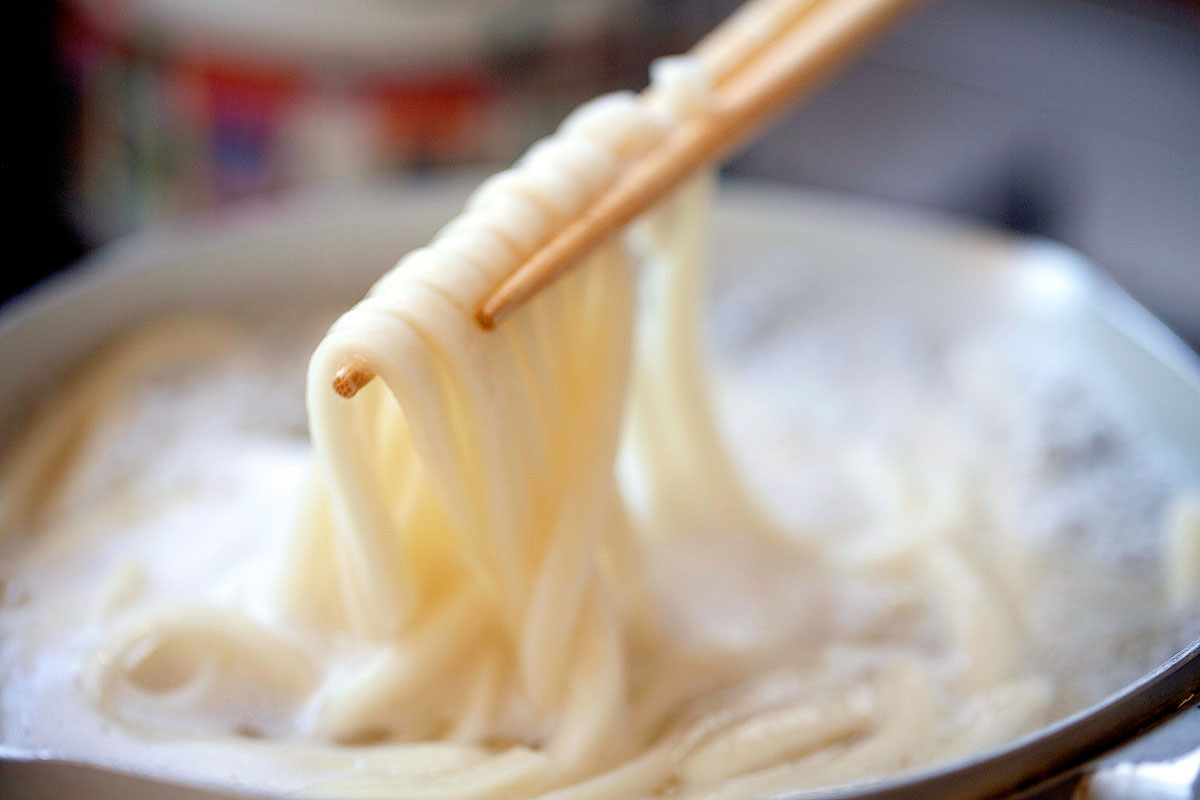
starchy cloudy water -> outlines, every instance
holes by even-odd
[[[798,697],[834,698],[869,709],[876,683],[849,679],[894,664],[918,664],[930,674],[934,723],[907,743],[912,763],[950,753],[938,729],[975,731],[971,747],[999,740],[1098,699],[1159,661],[1188,634],[1162,610],[1161,516],[1177,486],[1169,453],[1145,430],[1101,365],[1056,348],[1029,348],[1040,332],[981,322],[967,330],[922,320],[841,314],[796,322],[762,339],[739,340],[739,301],[756,292],[749,287],[714,320],[726,345],[716,392],[733,453],[776,516],[815,554],[776,564],[742,542],[669,543],[650,557],[655,582],[677,624],[726,641],[778,638],[789,656],[741,686],[762,705],[783,709]],[[458,743],[335,745],[311,732],[311,709],[250,681],[241,691],[211,674],[137,700],[144,718],[132,719],[97,708],[85,675],[120,632],[181,605],[236,615],[281,635],[328,675],[369,655],[369,645],[300,628],[279,611],[280,565],[287,560],[310,462],[299,391],[305,344],[316,340],[317,324],[280,336],[281,325],[239,332],[211,354],[163,353],[124,386],[115,419],[94,425],[75,459],[77,476],[22,525],[6,530],[0,638],[2,741],[154,774],[289,791],[347,777],[449,769],[470,760]],[[957,639],[947,576],[923,567],[948,539],[1016,633],[1008,672],[996,686],[963,677],[970,630]],[[1010,698],[1017,694],[1016,720],[994,719],[990,737],[969,717]],[[869,775],[879,767],[865,764],[830,781]],[[232,667],[215,651],[215,667]],[[205,331],[228,330],[206,320]]]

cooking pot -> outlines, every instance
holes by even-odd
[[[184,310],[214,310],[249,321],[266,306],[301,310],[353,302],[399,255],[422,244],[457,211],[474,181],[461,175],[375,188],[305,193],[173,223],[110,246],[12,303],[0,315],[0,369],[8,378],[0,387],[0,447],[9,442],[29,409],[101,341],[147,318]],[[846,302],[920,303],[935,298],[971,297],[1016,318],[1032,315],[1054,319],[1057,330],[1100,356],[1135,394],[1152,428],[1177,447],[1191,484],[1200,486],[1200,360],[1154,318],[1106,280],[1079,255],[1053,243],[1029,240],[913,211],[820,194],[736,182],[722,189],[714,224],[715,295],[740,277],[731,267],[780,252],[803,255],[825,295]],[[787,800],[807,798],[1045,798],[1072,797],[1159,799],[1191,798],[1200,765],[1200,642],[1193,642],[1171,659],[1095,705],[987,752],[863,783],[787,795]],[[203,786],[176,784],[125,775],[103,767],[56,761],[53,753],[11,747],[0,751],[0,797],[185,800],[238,796]]]

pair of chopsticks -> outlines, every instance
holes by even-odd
[[[691,52],[705,63],[715,83],[710,109],[675,129],[662,142],[629,168],[584,211],[544,243],[485,299],[476,312],[477,322],[487,331],[613,234],[642,214],[699,168],[724,157],[859,52],[917,0],[750,0],[695,46]],[[375,376],[365,364],[357,362],[342,366],[334,377],[334,391],[348,399]]]

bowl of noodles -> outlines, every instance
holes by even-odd
[[[469,199],[470,180],[447,179],[329,195],[311,194],[155,230],[110,249],[5,310],[0,355],[12,380],[0,388],[4,447],[0,711],[4,785],[12,797],[67,796],[70,772],[25,771],[40,759],[85,763],[189,787],[319,797],[677,797],[856,796],[992,796],[1083,761],[1180,705],[1196,681],[1187,644],[1194,638],[1200,438],[1200,370],[1185,347],[1069,250],[915,212],[801,191],[697,180],[494,333],[458,321],[459,297],[438,282],[446,263],[404,262],[418,283],[378,277],[397,254],[420,247]],[[348,401],[328,388],[334,370],[351,357],[368,362],[378,377]]]

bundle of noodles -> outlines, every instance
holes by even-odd
[[[835,648],[825,622],[801,631],[806,606],[818,617],[830,603],[797,601],[795,591],[824,592],[809,555],[763,519],[724,453],[711,412],[699,328],[711,176],[698,176],[488,333],[476,326],[475,308],[546,236],[580,211],[618,172],[707,102],[703,65],[687,57],[657,63],[651,92],[607,96],[582,107],[514,166],[484,183],[430,245],[408,255],[331,328],[309,362],[307,401],[315,461],[303,513],[283,563],[279,617],[192,606],[154,610],[111,634],[85,671],[84,684],[99,709],[131,726],[196,734],[256,734],[276,754],[338,753],[340,769],[321,771],[317,794],[341,797],[502,798],[550,794],[571,799],[647,796],[673,787],[679,797],[745,797],[893,770],[1000,741],[1034,724],[1050,699],[1047,683],[1018,669],[1015,621],[952,540],[964,514],[934,493],[897,504],[894,523],[913,544],[898,555],[885,549],[856,568],[884,588],[896,575],[929,588],[925,599],[915,589]],[[678,617],[679,582],[707,581],[696,595],[755,607],[753,625],[732,635],[695,636]],[[330,388],[335,374],[347,363],[363,365],[378,377],[348,401]],[[708,541],[708,572],[672,564],[673,542]],[[933,597],[951,611],[943,620],[930,611]],[[654,568],[677,572],[671,587]]]
[[[627,648],[654,649],[660,635],[627,516],[614,484],[614,468],[631,357],[635,249],[669,300],[641,335],[639,369],[666,374],[641,376],[633,419],[650,462],[651,517],[687,506],[695,517],[715,526],[751,509],[737,492],[710,492],[711,508],[695,499],[703,485],[733,486],[706,411],[694,326],[710,179],[699,178],[640,223],[631,243],[612,240],[491,333],[478,329],[472,310],[552,230],[580,211],[617,173],[705,100],[699,64],[682,59],[658,64],[652,99],[614,94],[583,107],[510,169],[484,183],[430,245],[408,255],[332,327],[311,360],[308,398],[311,432],[320,466],[309,517],[292,565],[288,602],[295,613],[382,644],[361,670],[329,686],[316,713],[317,730],[340,741],[372,736],[439,737],[537,745],[561,780],[629,755],[643,745],[629,736]],[[329,389],[339,365],[363,362],[380,378],[348,403]]]

